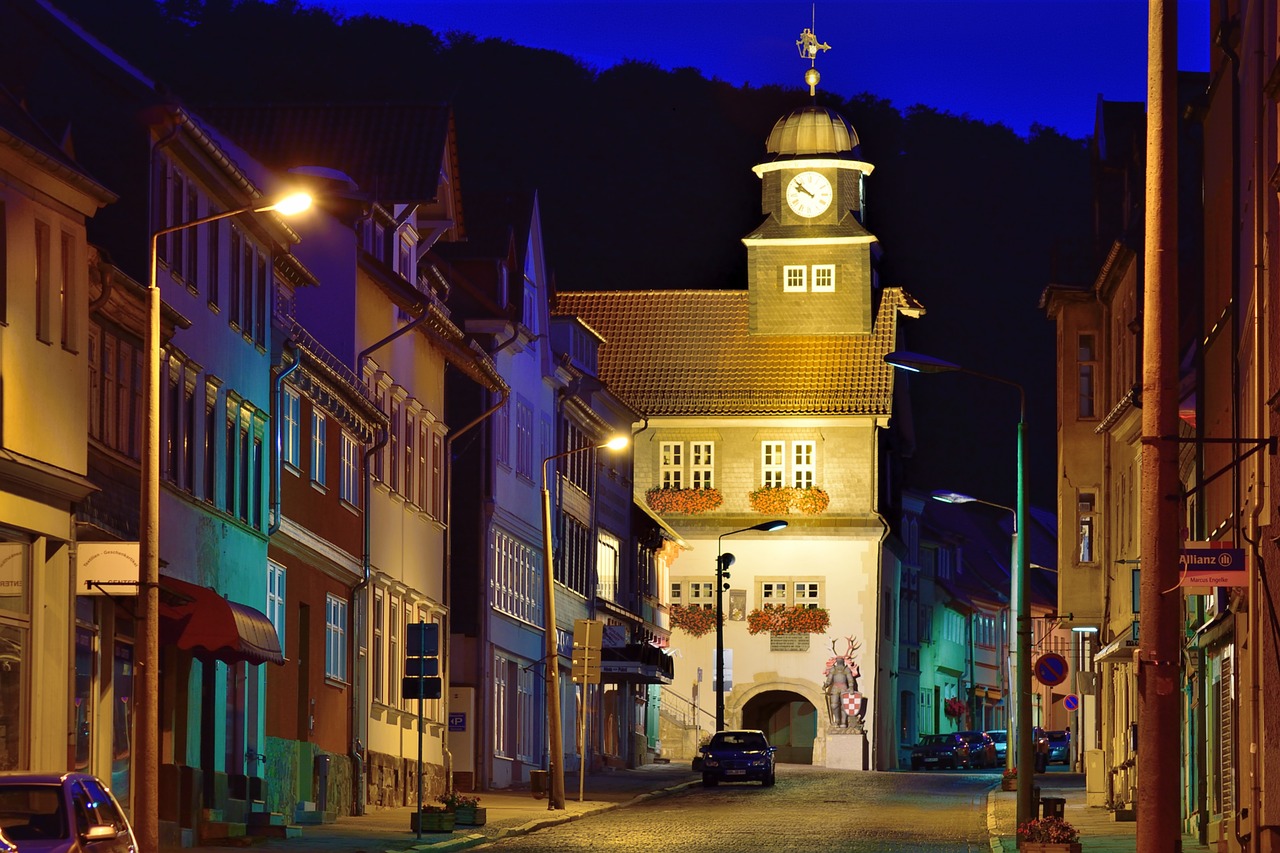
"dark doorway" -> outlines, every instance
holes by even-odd
[[[743,728],[760,729],[766,733],[771,744],[777,748],[776,757],[779,762],[797,764],[813,764],[813,746],[817,732],[817,713],[815,707],[800,695],[789,691],[771,691],[760,694],[748,701],[743,710]]]

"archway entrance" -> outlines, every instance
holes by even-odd
[[[780,763],[813,764],[813,746],[817,732],[817,711],[809,701],[797,693],[786,691],[768,691],[751,698],[743,707],[743,728],[763,730],[776,750],[776,758]]]

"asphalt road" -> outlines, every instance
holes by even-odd
[[[678,853],[942,853],[990,853],[986,819],[986,794],[993,784],[991,772],[857,773],[783,764],[778,770],[776,787],[765,788],[756,783],[722,785],[709,789],[696,786],[673,795],[598,814],[476,848],[503,853],[573,853],[577,851],[672,851]]]

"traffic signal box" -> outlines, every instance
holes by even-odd
[[[599,684],[601,680],[601,653],[603,634],[603,623],[595,620],[579,619],[575,620],[571,668],[571,677],[573,682],[583,684]]]
[[[439,623],[418,622],[407,625],[405,672],[402,682],[402,694],[405,699],[438,699],[442,697],[442,680],[439,675]]]

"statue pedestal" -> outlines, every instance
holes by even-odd
[[[832,728],[827,730],[826,745],[826,767],[837,769],[844,769],[865,771],[869,769],[869,751],[865,732]]]

